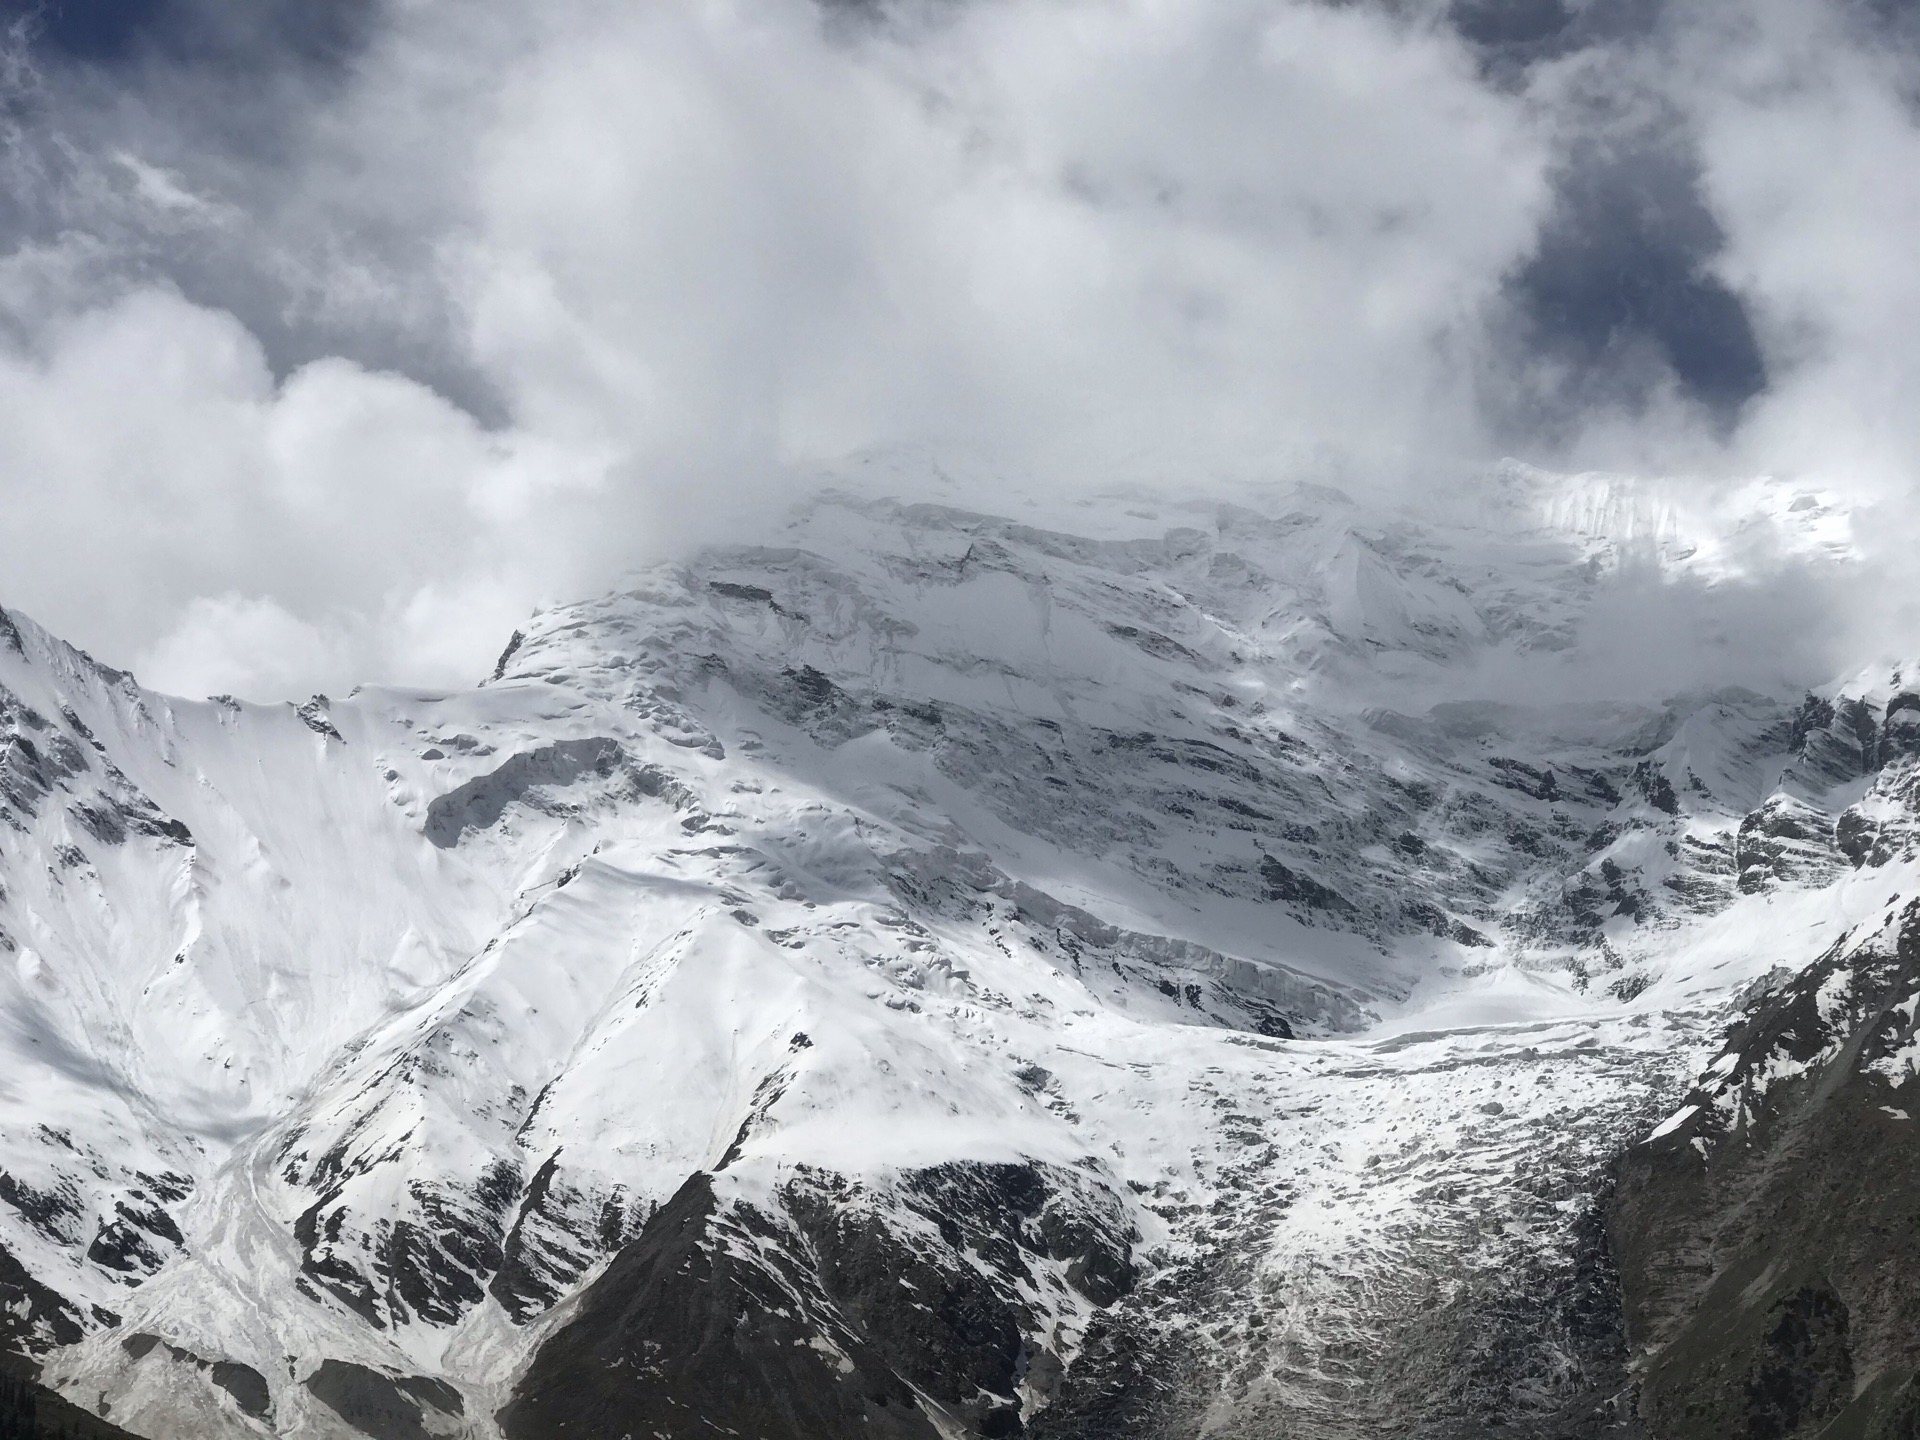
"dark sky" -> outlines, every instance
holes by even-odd
[[[375,12],[368,0],[316,0],[303,4],[288,0],[90,0],[47,0],[20,10],[34,15],[37,45],[47,57],[113,68],[156,62],[198,69],[217,67],[336,67],[346,62],[365,41]]]
[[[1767,382],[1766,364],[1741,299],[1711,272],[1725,238],[1704,199],[1685,123],[1671,114],[1651,125],[1610,115],[1619,98],[1593,105],[1588,129],[1563,143],[1553,177],[1555,203],[1536,248],[1508,277],[1506,335],[1521,355],[1550,361],[1551,382],[1527,389],[1524,406],[1505,406],[1497,421],[1523,440],[1531,428],[1549,434],[1565,428],[1589,404],[1639,404],[1661,371],[1644,363],[1656,354],[1683,392],[1726,428]],[[29,8],[34,51],[49,67],[89,71],[89,84],[138,93],[179,83],[225,94],[247,122],[219,137],[237,148],[271,149],[277,124],[297,122],[299,111],[279,114],[259,97],[334,85],[368,43],[380,19],[376,0],[43,0]],[[1455,0],[1444,20],[1473,48],[1491,85],[1523,88],[1532,72],[1579,55],[1621,52],[1656,43],[1667,0]],[[408,352],[405,338],[363,334],[358,349],[376,363],[424,364],[478,408],[492,407],[482,387],[440,357]],[[302,337],[271,318],[262,324],[281,368],[352,341],[328,332]],[[215,299],[220,286],[181,268],[186,289]],[[885,9],[864,3],[856,8],[873,21]],[[267,314],[273,306],[255,301],[249,312]]]

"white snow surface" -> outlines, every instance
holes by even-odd
[[[839,492],[807,504],[769,546],[713,551],[532,619],[491,680],[455,694],[380,688],[294,707],[151,694],[16,617],[0,644],[6,702],[0,859],[0,1245],[69,1306],[78,1344],[33,1321],[53,1384],[150,1436],[355,1435],[299,1383],[329,1357],[454,1384],[471,1434],[489,1435],[516,1372],[611,1250],[574,1253],[604,1219],[615,1246],[698,1170],[729,1200],[764,1203],[803,1166],[859,1177],[878,1193],[905,1171],[957,1159],[1030,1160],[1084,1175],[1125,1206],[1145,1275],[1229,1250],[1249,1266],[1248,1310],[1172,1317],[1286,1353],[1256,1383],[1303,1411],[1344,1403],[1383,1324],[1434,1286],[1552,1240],[1609,1155],[1652,1131],[1714,1051],[1731,998],[1775,968],[1799,968],[1915,882],[1913,866],[1736,869],[1743,819],[1777,795],[1831,820],[1872,784],[1806,780],[1785,735],[1801,696],[1682,695],[1663,705],[1528,703],[1444,689],[1491,655],[1565,651],[1622,547],[1651,539],[1673,567],[1731,565],[1684,509],[1600,476],[1560,483],[1516,468],[1489,482],[1500,505],[1381,514],[1306,487],[1238,505],[1115,501],[1014,521]],[[301,1268],[315,1256],[361,1267],[402,1221],[425,1233],[498,1190],[509,1218],[545,1166],[552,1212],[580,1223],[543,1241],[559,1305],[510,1314],[470,1255],[471,1294],[348,1303]],[[1761,485],[1745,518],[1845,564],[1845,514]],[[267,1376],[274,1408],[258,1420],[166,1350],[128,1351],[136,1333]],[[1048,1290],[1043,1340],[1071,1364],[1090,1302]],[[160,1204],[176,1228],[105,1259],[95,1238]],[[1899,676],[1871,675],[1829,691],[1887,699]],[[1515,1182],[1548,1169],[1573,1183],[1547,1201]]]

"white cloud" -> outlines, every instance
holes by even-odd
[[[1708,26],[1695,43],[1712,51],[1691,56],[1707,183],[1731,239],[1724,272],[1751,299],[1779,368],[1778,380],[1745,427],[1741,453],[1757,466],[1818,472],[1880,491],[1910,492],[1920,468],[1920,414],[1911,401],[1920,385],[1920,272],[1913,263],[1913,237],[1920,232],[1920,129],[1912,102],[1912,61],[1847,28],[1841,8],[1764,0],[1736,27]]]
[[[173,626],[135,660],[145,682],[167,692],[197,697],[218,693],[238,694],[242,698],[269,700],[305,694],[316,680],[340,674],[349,662],[337,635],[297,618],[271,599],[228,593],[188,600]]]
[[[543,430],[614,437],[650,467],[697,462],[739,468],[928,436],[1112,457],[1151,447],[1210,461],[1285,441],[1389,436],[1425,446],[1472,443],[1460,360],[1481,306],[1532,238],[1545,157],[1520,106],[1481,87],[1459,45],[1439,30],[1398,26],[1360,9],[1230,4],[968,6],[932,31],[834,44],[808,4],[568,7],[512,73],[476,147],[474,242],[456,255],[476,352],[525,420]]]
[[[1304,443],[1471,447],[1464,382],[1475,316],[1531,237],[1546,158],[1522,106],[1479,85],[1461,45],[1442,30],[1303,4],[990,3],[887,29],[837,32],[807,0],[695,0],[645,7],[565,0],[546,8],[405,6],[345,87],[300,130],[289,177],[263,173],[242,206],[293,307],[337,318],[431,303],[507,416],[491,428],[417,381],[323,358],[274,383],[259,343],[232,317],[151,288],[100,292],[97,266],[0,361],[0,414],[17,426],[0,458],[0,481],[32,520],[0,544],[13,600],[117,654],[140,650],[209,685],[223,662],[261,684],[252,661],[203,643],[213,596],[237,591],[338,636],[328,666],[473,668],[498,636],[455,653],[425,628],[382,621],[485,589],[489,614],[764,512],[789,472],[859,447],[920,440],[997,452],[1061,481],[1145,454],[1168,466],[1223,467]],[[112,157],[148,210],[215,206],[171,166],[120,149]],[[49,553],[95,569],[102,583],[77,594]]]
[[[549,458],[538,443],[512,431],[494,433],[417,382],[334,358],[310,363],[276,385],[256,342],[231,316],[197,307],[166,291],[140,290],[40,327],[31,348],[0,355],[0,433],[4,433],[9,524],[0,528],[0,563],[14,604],[62,622],[87,644],[104,634],[153,670],[146,678],[162,687],[264,693],[403,676],[427,683],[474,677],[507,612],[521,613],[567,572],[556,562],[544,505],[590,501],[597,476],[571,453]],[[427,634],[418,619],[453,594],[485,591],[486,631],[442,624]]]
[[[1642,413],[1595,409],[1572,453],[1703,472],[1806,471],[1841,485],[1868,476],[1895,510],[1920,458],[1920,427],[1902,401],[1920,374],[1920,288],[1903,253],[1920,205],[1920,152],[1900,70],[1810,0],[1766,0],[1735,15],[1689,9],[1634,45],[1544,68],[1519,90],[1492,85],[1436,11],[1239,0],[978,0],[827,24],[810,0],[425,4],[390,7],[373,45],[332,87],[307,93],[276,143],[191,163],[216,126],[185,83],[144,96],[138,146],[115,142],[58,197],[67,236],[0,260],[0,563],[6,598],[111,657],[142,655],[187,687],[467,677],[484,669],[517,613],[669,547],[755,525],[794,474],[849,450],[904,442],[995,458],[987,467],[1065,485],[1125,470],[1183,483],[1331,454],[1354,476],[1442,473],[1490,452],[1482,388],[1501,381],[1485,318],[1539,234],[1553,155],[1608,75],[1629,76],[1636,107],[1686,125],[1730,247],[1714,263],[1755,313],[1776,382],[1726,442],[1675,394]],[[271,367],[282,332],[343,337],[340,355]],[[265,618],[302,629],[301,666],[268,666]],[[196,304],[151,277],[171,267],[226,300]],[[205,255],[235,257],[226,292]]]

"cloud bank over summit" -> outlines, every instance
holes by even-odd
[[[867,449],[988,458],[968,472],[983,507],[1123,477],[1180,489],[1289,474],[1416,496],[1510,453],[1556,468],[1617,467],[1702,489],[1764,473],[1844,492],[1873,515],[1859,543],[1901,553],[1920,442],[1920,283],[1905,255],[1920,206],[1920,31],[1877,7],[1768,0],[1730,12],[1648,3],[1319,5],[1118,0],[934,3],[379,3],[327,7],[186,0],[46,4],[12,21],[0,70],[0,570],[7,600],[163,688],[273,696],[373,679],[471,679],[532,602],[592,589],[631,563],[748,528],[823,465]],[[1770,600],[1735,631],[1777,635],[1838,602],[1793,556],[1754,560]]]

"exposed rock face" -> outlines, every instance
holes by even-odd
[[[1638,1356],[1641,1407],[1651,1431],[1660,1437],[1735,1436],[1766,1440],[1811,1434],[1892,1437],[1913,1434],[1920,1328],[1920,1107],[1909,1090],[1920,1054],[1920,903],[1907,902],[1870,933],[1836,946],[1824,959],[1754,1000],[1704,1082],[1658,1136],[1624,1157],[1610,1223],[1625,1285],[1629,1330]]]
[[[689,1433],[696,1424],[781,1440],[859,1433],[913,1440],[932,1440],[939,1435],[910,1389],[835,1311],[815,1276],[804,1273],[784,1247],[759,1244],[778,1235],[767,1219],[748,1213],[719,1217],[710,1179],[698,1174],[652,1218],[647,1228],[584,1293],[567,1322],[541,1349],[500,1421],[513,1440],[620,1433]]]
[[[329,1358],[304,1382],[305,1388],[357,1432],[378,1440],[429,1440],[436,1435],[460,1434],[466,1428],[458,1424],[465,1407],[461,1394],[445,1382],[428,1377],[386,1374],[355,1363]]]
[[[482,831],[498,823],[511,805],[528,803],[552,805],[549,792],[562,791],[584,778],[611,779],[622,758],[618,742],[603,736],[544,746],[516,754],[495,769],[435,798],[428,807],[426,836],[436,847],[451,848],[468,831]]]
[[[48,1344],[72,1344],[85,1334],[86,1315],[75,1304],[30,1273],[10,1251],[0,1250],[0,1311],[10,1344],[26,1351]]]
[[[136,1361],[161,1351],[176,1364],[190,1366],[205,1373],[214,1385],[228,1394],[243,1414],[258,1419],[266,1419],[271,1411],[271,1389],[266,1377],[249,1365],[229,1360],[208,1360],[150,1333],[136,1332],[126,1336],[121,1343],[123,1350]]]
[[[13,1440],[141,1440],[137,1436],[76,1405],[33,1378],[30,1365],[15,1356],[0,1354],[0,1432]],[[5,642],[4,629],[0,629],[0,644]],[[0,624],[4,623],[4,612],[0,612]]]
[[[1830,879],[1836,866],[1834,821],[1827,814],[1786,794],[1776,794],[1742,819],[1736,837],[1734,863],[1741,891],[1755,893],[1781,881],[1818,885]]]
[[[1130,1292],[1137,1277],[1124,1207],[1080,1178],[1027,1165],[951,1164],[903,1175],[893,1196],[874,1196],[844,1177],[810,1173],[785,1187],[775,1211],[715,1199],[713,1178],[696,1174],[592,1283],[538,1352],[502,1422],[508,1437],[599,1433],[637,1417],[669,1434],[686,1426],[690,1412],[750,1434],[809,1437],[850,1432],[932,1437],[955,1426],[990,1438],[1022,1433],[1023,1389],[1058,1386],[1063,1359],[1045,1344],[1029,1291],[1070,1290],[1099,1307]]]

